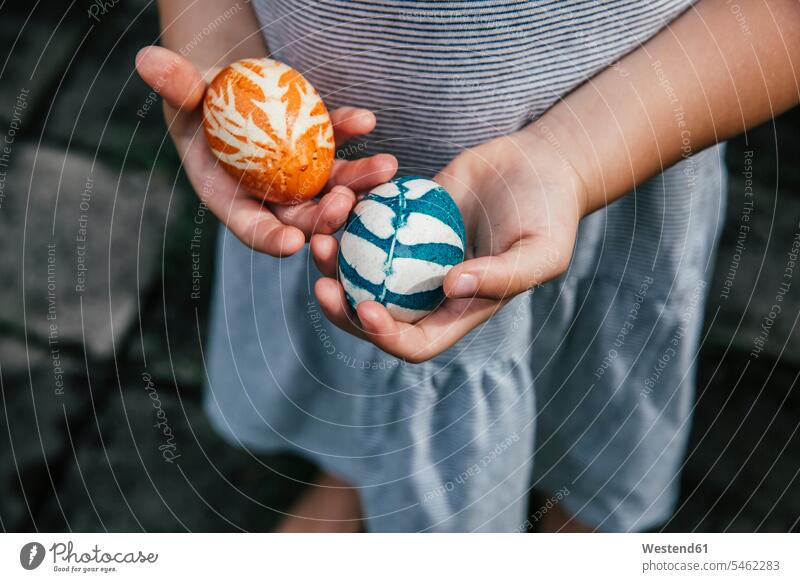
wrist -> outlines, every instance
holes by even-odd
[[[577,212],[580,218],[592,211],[587,183],[570,157],[566,155],[567,149],[548,125],[531,125],[517,132],[490,142],[493,147],[493,159],[498,173],[505,177],[512,177],[514,182],[518,182],[522,173],[522,180],[534,184],[538,183],[545,184],[573,197],[575,206],[571,205]]]
[[[594,200],[597,194],[591,186],[603,181],[592,174],[591,169],[590,158],[585,154],[574,126],[561,118],[557,111],[552,110],[519,132],[538,144],[539,151],[549,151],[550,156],[555,156],[552,160],[562,172],[575,182],[575,189],[579,194],[578,204],[581,218],[600,207]]]

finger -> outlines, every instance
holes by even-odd
[[[453,267],[447,274],[444,281],[445,295],[450,298],[463,298],[476,297],[490,299],[500,299],[509,298],[556,277],[566,269],[571,251],[568,245],[560,244],[550,237],[539,236],[527,238],[517,242],[506,251],[498,255],[471,259]]]
[[[342,286],[337,280],[330,278],[321,278],[315,284],[315,294],[326,317],[335,325],[341,329],[361,339],[367,339],[357,324],[358,323],[349,306]]]
[[[345,222],[355,203],[355,195],[353,191],[343,186],[336,186],[318,201],[313,200],[292,206],[270,205],[277,218],[285,224],[297,227],[309,237],[316,233],[329,234],[337,231]]]
[[[226,224],[236,237],[246,245],[258,251],[277,257],[284,257],[292,255],[299,251],[304,246],[306,239],[305,234],[294,226],[285,225],[274,216],[262,203],[244,195],[233,199],[228,209]],[[220,209],[220,215],[224,215],[225,209]],[[209,203],[209,207],[216,213],[215,209]]]
[[[364,331],[371,338],[378,341],[385,340],[391,336],[395,336],[390,344],[398,344],[398,335],[401,333],[418,337],[423,333],[419,329],[409,324],[402,324],[402,328],[400,327],[401,323],[397,322],[388,311],[385,306],[375,301],[364,301],[358,304],[356,311]]]
[[[206,84],[197,68],[188,60],[174,52],[159,46],[151,46],[141,49],[138,53],[135,60],[137,71],[142,79],[171,106],[177,109],[192,110],[198,106],[203,97],[206,88]]]
[[[337,274],[338,266],[338,251],[339,247],[338,242],[333,236],[318,234],[311,238],[310,246],[313,257],[319,271],[326,277],[335,278]]]
[[[379,303],[372,301],[367,301],[359,304],[357,308],[357,313],[365,339],[369,341],[387,353],[410,363],[421,363],[435,356],[447,347],[438,340],[431,340],[424,331],[424,323],[413,325],[394,320],[386,308]]]
[[[365,190],[386,182],[392,178],[397,171],[397,161],[394,156],[387,154],[379,154],[371,157],[353,161],[336,160],[329,181],[330,186],[340,185],[345,186],[355,191]]]
[[[295,227],[282,224],[264,203],[254,198],[240,186],[240,184],[223,169],[208,148],[205,141],[196,137],[186,140],[186,150],[181,158],[184,168],[195,190],[207,206],[234,235],[245,244],[261,252],[278,257],[288,256],[297,252],[304,246],[306,238],[303,232]]]
[[[462,338],[479,324],[485,321],[503,305],[498,301],[459,299],[447,301],[438,309],[419,322],[413,325],[395,321],[383,306],[375,302],[364,302],[359,304],[357,312],[365,337],[378,347],[390,354],[412,363],[419,363],[430,359],[452,347]]]
[[[322,278],[315,284],[315,293],[322,309],[328,319],[338,327],[360,338],[370,342],[391,355],[412,363],[420,363],[438,355],[451,347],[474,328],[491,317],[505,302],[476,299],[465,299],[449,300],[421,321],[413,325],[394,320],[384,306],[374,301],[361,302],[357,307],[357,320],[347,302],[342,285],[333,278]]]
[[[231,195],[221,190],[217,196],[213,189],[215,184],[222,184],[230,176],[218,174],[218,179],[203,186],[204,199],[208,207],[241,242],[257,251],[277,257],[286,257],[294,254],[304,247],[306,235],[294,226],[284,224],[260,201],[253,198],[243,190],[235,190],[236,183],[231,188],[235,194]],[[225,172],[221,168],[217,168],[217,172]]]
[[[370,133],[376,127],[376,116],[370,111],[365,109],[350,107],[343,107],[336,110],[331,113],[331,120],[334,130],[335,142],[337,147],[342,144],[357,136]]]

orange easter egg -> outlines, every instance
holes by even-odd
[[[314,87],[298,72],[284,63],[265,58],[240,60],[223,69],[210,83],[204,101],[204,129],[209,146],[224,168],[250,189],[262,195],[266,201],[282,204],[294,204],[311,198],[321,192],[329,177],[334,157],[334,140],[332,124],[327,109]]]

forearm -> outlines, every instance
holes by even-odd
[[[251,4],[248,0],[158,0],[158,6],[162,32],[162,44],[191,61],[197,68],[205,73],[242,58],[264,56],[268,54],[259,26]]]
[[[788,0],[742,2],[734,11],[726,0],[703,0],[644,45],[559,102],[529,129],[545,137],[576,170],[586,189],[585,211],[589,212],[607,204],[677,161],[719,141],[729,138],[786,110],[800,101],[800,1]]]

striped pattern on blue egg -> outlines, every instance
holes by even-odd
[[[444,298],[442,286],[444,277],[451,267],[463,261],[465,245],[464,223],[458,208],[447,192],[434,181],[413,176],[394,179],[375,188],[356,206],[341,238],[338,262],[340,279],[352,308],[362,301],[373,300],[382,303],[396,320],[407,322],[415,322],[437,307]]]

